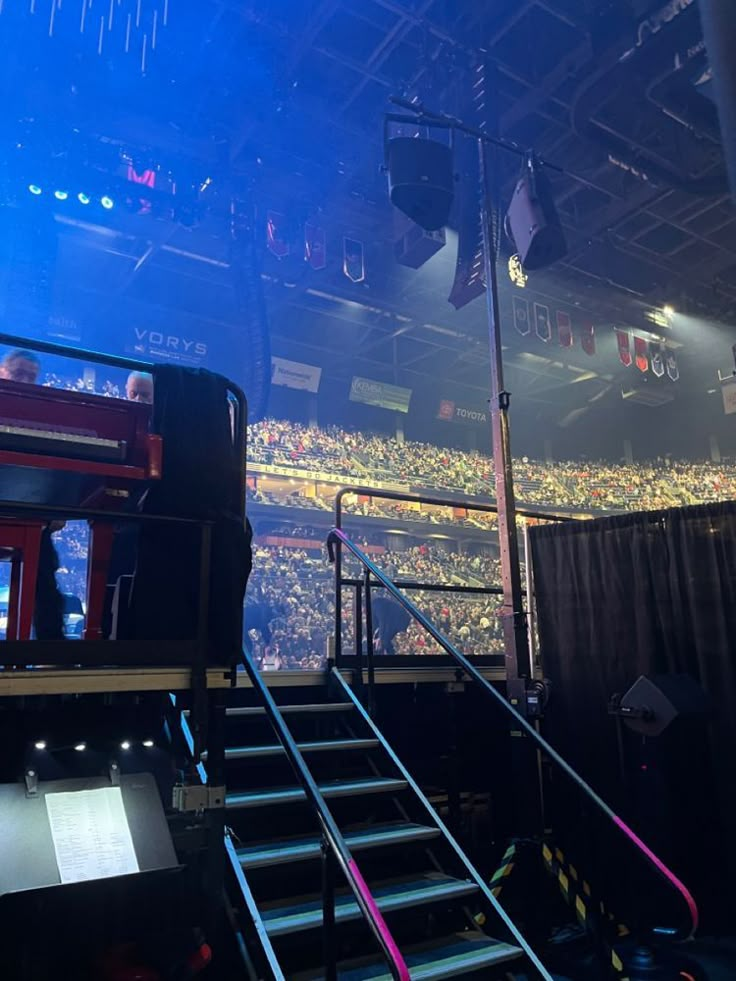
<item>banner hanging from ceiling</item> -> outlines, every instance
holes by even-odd
[[[272,366],[271,381],[273,385],[282,386],[294,389],[306,391],[317,394],[320,384],[322,367],[305,364],[274,356],[271,358]]]
[[[402,413],[408,413],[411,398],[412,390],[399,386],[355,376],[352,380],[351,388],[349,397],[351,401],[372,405]]]

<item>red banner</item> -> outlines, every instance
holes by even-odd
[[[636,336],[634,338],[634,342],[636,358],[636,367],[642,372],[647,372],[649,368],[648,353],[648,342],[643,338]]]
[[[266,233],[267,237],[267,248],[278,258],[284,258],[289,255],[290,249],[288,240],[285,236],[285,220],[283,215],[275,212],[269,211],[267,215]]]
[[[320,270],[326,268],[326,234],[324,229],[308,223],[305,226],[305,259],[313,269]]]
[[[630,336],[628,331],[624,331],[616,330],[617,339],[618,345],[619,357],[622,364],[627,367],[632,366],[632,356],[630,348]]]
[[[585,321],[582,326],[580,335],[581,339],[581,345],[583,350],[587,355],[591,356],[595,355],[596,351],[595,334],[593,322]]]
[[[568,313],[558,310],[556,313],[556,318],[558,331],[558,335],[560,346],[564,348],[570,348],[573,344],[573,338],[571,318]]]

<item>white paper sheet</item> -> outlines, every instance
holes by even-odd
[[[138,872],[139,868],[119,787],[107,787],[93,790],[47,794],[45,799],[61,882],[68,883]]]

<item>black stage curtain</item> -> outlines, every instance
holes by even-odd
[[[242,613],[245,589],[251,566],[251,529],[243,524],[244,501],[240,500],[242,460],[232,441],[226,379],[206,371],[165,366],[157,367],[153,427],[163,438],[163,479],[152,483],[141,504],[141,512],[213,521],[208,628],[211,657],[218,663],[235,663],[242,649]],[[130,599],[130,615],[132,636],[144,639],[187,639],[195,637],[198,604],[200,541],[199,528],[179,525],[144,524],[140,528],[137,563]]]
[[[731,837],[736,822],[736,501],[717,504],[535,527],[530,533],[543,668],[553,687],[546,728],[552,741],[610,803],[622,812],[689,884],[710,915],[716,916],[725,891],[716,888],[736,869]],[[623,730],[623,769],[614,720],[607,715],[607,704],[613,693],[624,693],[640,675],[654,676],[685,674],[698,681],[710,699],[709,719],[678,721],[659,738],[645,740]],[[581,801],[575,796],[557,795],[558,818],[570,824]]]

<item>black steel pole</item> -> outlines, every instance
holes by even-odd
[[[524,611],[517,533],[508,412],[510,397],[504,386],[502,348],[496,270],[495,218],[492,200],[491,179],[486,153],[486,140],[480,137],[477,142],[478,147],[481,189],[481,220],[482,224],[490,357],[491,393],[490,404],[498,527],[503,593],[503,608],[502,617],[507,679],[510,684],[509,697],[515,700],[521,693],[512,691],[519,679],[531,676],[526,619]],[[525,715],[525,703],[516,705]]]
[[[699,6],[703,32],[713,76],[713,81],[722,133],[724,153],[730,179],[732,198],[736,199],[736,62],[734,58],[734,47],[736,43],[736,6],[732,0],[700,0]]]

